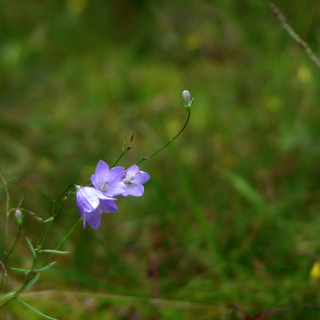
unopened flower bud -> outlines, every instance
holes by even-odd
[[[189,105],[191,101],[191,96],[189,91],[188,90],[184,90],[182,94],[182,97],[184,101],[184,103]]]
[[[17,209],[15,212],[15,217],[16,221],[18,224],[19,225],[23,224],[22,223],[22,214],[21,210]]]
[[[191,100],[191,96],[189,91],[188,90],[184,90],[182,93],[182,96],[184,103],[185,108],[189,111],[190,111],[191,106],[194,100],[193,97]]]

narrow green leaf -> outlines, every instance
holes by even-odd
[[[54,218],[52,215],[51,217],[45,220],[44,223],[52,221]]]
[[[32,307],[28,304],[17,298],[14,299],[18,301],[19,301],[19,302],[35,312],[40,315],[47,319],[56,320],[57,320],[57,319],[50,317],[44,314]]]
[[[32,272],[33,270],[26,269],[20,268],[9,267],[12,268],[10,269],[21,272],[25,272],[26,274]]]
[[[29,239],[27,238],[29,237],[26,237],[29,247],[34,257],[36,257],[36,253]]]
[[[25,289],[33,285],[38,279],[40,275],[40,273],[35,274],[37,275],[23,288]]]
[[[3,299],[14,297],[15,293],[16,292],[11,292],[7,293],[3,295],[0,297],[0,301],[5,300]]]
[[[69,252],[70,251],[66,251],[54,250],[47,249],[45,250],[41,250],[40,252],[52,253],[59,254],[68,254]]]
[[[229,172],[223,172],[223,175],[229,182],[237,192],[253,205],[260,208],[264,206],[265,204],[265,200],[260,193],[256,190],[241,176],[237,174]]]
[[[49,264],[49,265],[39,268],[38,268],[33,271],[38,272],[49,268],[57,262],[55,261]]]

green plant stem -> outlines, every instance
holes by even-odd
[[[22,287],[16,292],[14,296],[9,299],[0,306],[0,309],[4,307],[6,305],[13,299],[17,298],[20,294],[34,277],[38,272],[34,272],[32,273],[30,272]],[[58,250],[68,238],[83,219],[82,216],[73,227],[64,238],[56,248],[55,250]],[[32,269],[35,268],[39,258],[40,252],[41,254],[40,247],[41,249],[44,242],[44,240],[43,240],[41,244],[37,253],[37,257],[34,259]],[[52,253],[47,260],[43,263],[42,267],[44,267],[49,261],[53,256],[56,253]],[[51,227],[54,220],[55,219],[53,219],[50,224],[44,237],[44,239],[47,235]],[[57,215],[60,210],[62,206],[60,206],[57,212]]]
[[[9,257],[13,251],[16,245],[20,235],[21,231],[21,225],[19,225],[18,233],[16,237],[16,239],[13,246],[12,247],[10,251],[7,255]]]
[[[79,224],[83,219],[82,217],[81,217],[74,226],[68,233],[65,237],[56,248],[55,250],[58,250],[68,238]],[[52,253],[47,260],[43,263],[42,267],[44,267],[49,261],[55,253]]]
[[[40,251],[42,249],[44,242],[53,224],[54,220],[55,219],[52,219],[49,225],[43,238],[39,247]]]
[[[152,154],[148,156],[141,159],[137,164],[138,165],[143,161],[148,159],[155,155],[161,151],[165,148],[172,142],[183,132],[187,125],[189,121],[190,117],[190,112],[191,111],[187,110],[188,112],[188,116],[186,121],[184,125],[180,131],[179,130],[178,134],[169,140],[170,141],[161,148]]]
[[[124,154],[129,150],[127,149],[125,150],[124,150],[113,165],[112,168],[116,166],[116,165],[120,160]]]
[[[52,226],[54,222],[54,219],[52,219],[41,242],[37,249],[37,254],[35,259],[34,260],[32,268],[33,268],[36,266],[40,256],[41,250],[43,247],[45,241]],[[56,213],[54,211],[54,206],[53,209],[53,217],[56,217],[59,212],[61,209],[63,202],[64,201],[62,201]],[[25,284],[25,285],[29,282],[31,275],[31,273],[30,273],[27,278]]]
[[[1,279],[0,288],[1,290],[3,285],[4,280],[7,276],[7,274],[6,269],[4,264],[0,261],[0,265],[2,266],[3,270],[3,274]]]
[[[312,61],[316,64],[319,69],[320,67],[320,61],[319,59],[314,53],[306,42],[290,27],[286,21],[285,17],[278,7],[277,7],[272,3],[268,2],[267,5],[268,7],[272,12],[280,23],[281,26],[286,30],[290,37],[292,37],[298,44],[309,56],[311,61]]]

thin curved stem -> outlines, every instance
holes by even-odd
[[[270,2],[268,2],[267,5],[269,9],[270,9],[277,19],[282,27],[286,30],[290,37],[294,39],[298,44],[309,56],[311,61],[312,61],[316,64],[319,69],[320,67],[320,61],[319,59],[314,53],[306,42],[296,33],[286,21],[286,18],[277,6]]]
[[[179,131],[177,135],[170,139],[168,143],[166,144],[161,148],[152,154],[148,156],[141,159],[137,164],[138,165],[143,161],[148,159],[155,155],[161,151],[165,148],[172,142],[183,132],[187,125],[189,121],[190,117],[190,112],[191,111],[187,110],[188,112],[188,116],[186,121],[184,125],[180,131]]]
[[[128,148],[124,150],[113,165],[112,168],[116,166],[116,165],[122,157],[131,147],[128,147]]]
[[[20,235],[21,231],[21,225],[19,225],[19,227],[17,235],[14,243],[11,249],[7,255],[9,257],[12,253],[16,245]]]

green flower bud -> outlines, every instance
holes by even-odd
[[[21,210],[17,209],[15,212],[15,216],[16,222],[19,224],[17,225],[21,225],[22,223],[22,216],[23,218]]]
[[[188,90],[184,90],[182,93],[182,97],[184,102],[184,107],[189,111],[190,111],[192,103],[193,103],[194,99],[193,97],[191,100],[191,96],[189,91]]]
[[[182,93],[182,96],[184,103],[189,105],[191,101],[191,96],[189,91],[188,90],[184,90]]]

